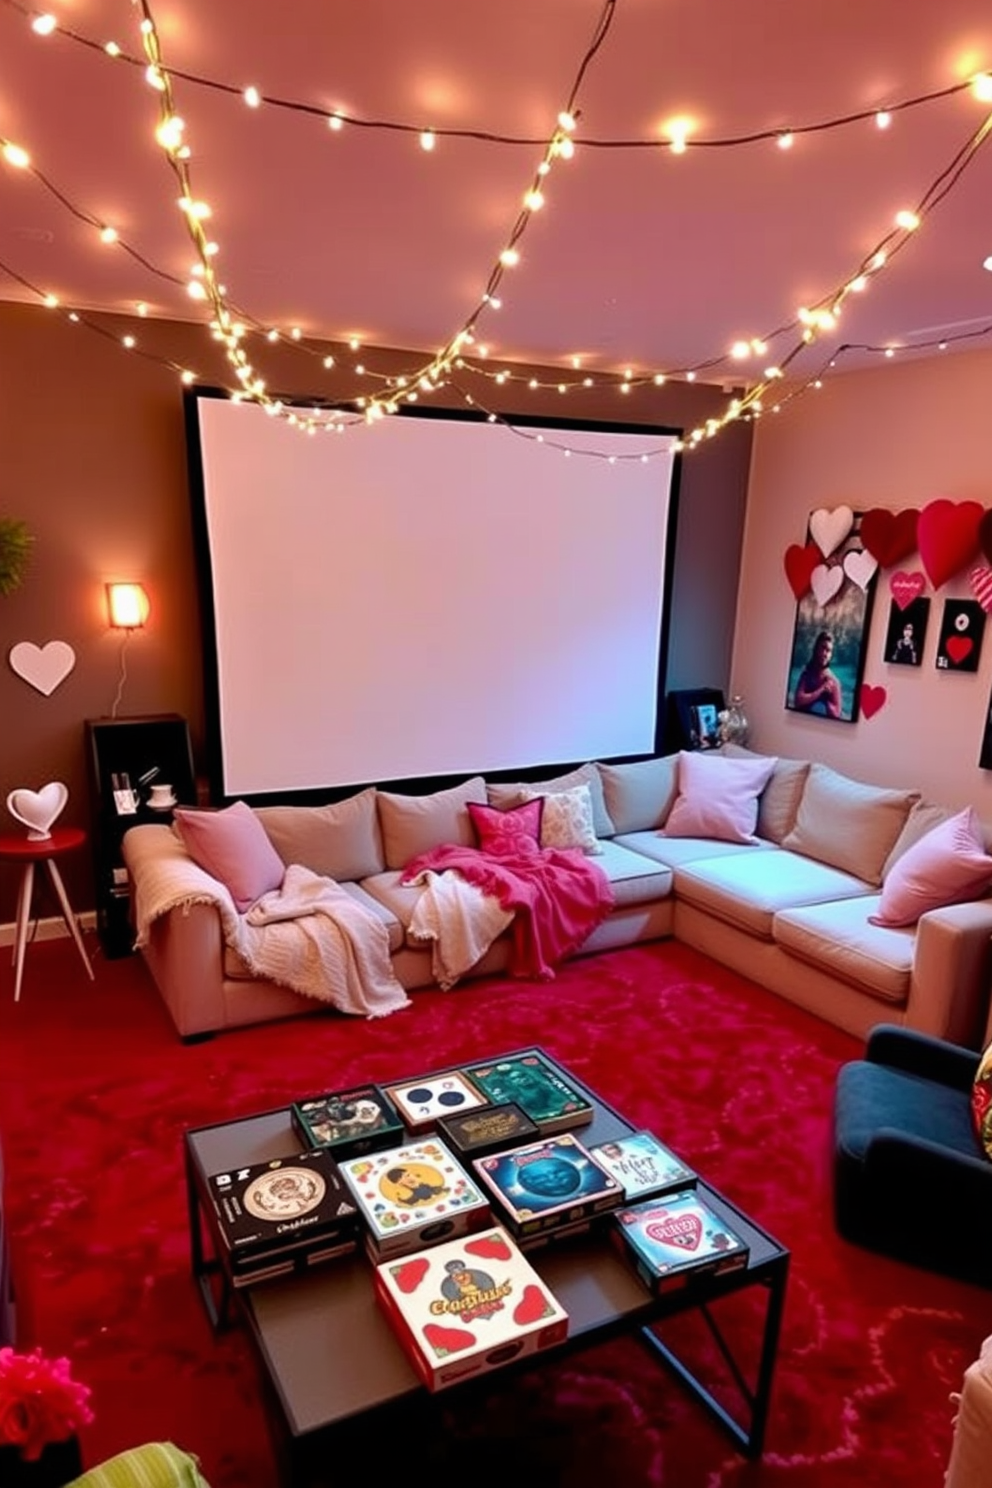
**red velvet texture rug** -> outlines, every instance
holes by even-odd
[[[598,1346],[493,1383],[469,1411],[445,1395],[437,1440],[368,1441],[368,1456],[352,1465],[357,1483],[397,1482],[416,1464],[453,1482],[595,1486],[610,1480],[635,1488],[845,1488],[855,1484],[933,1488],[942,1481],[952,1436],[952,1394],[992,1323],[992,1295],[851,1247],[836,1236],[831,1214],[831,1108],[836,1071],[860,1044],[682,946],[668,942],[572,961],[548,985],[490,979],[447,992],[417,992],[410,1008],[379,1022],[325,1015],[228,1033],[200,1045],[181,1045],[139,959],[96,963],[97,983],[87,984],[68,941],[31,946],[21,1004],[13,1005],[8,979],[0,1003],[0,1133],[7,1169],[5,1202],[18,1288],[20,1344],[70,1356],[76,1376],[92,1386],[96,1420],[81,1438],[86,1465],[147,1439],[170,1439],[198,1455],[212,1488],[268,1488],[276,1482],[255,1361],[243,1330],[212,1336],[190,1276],[182,1160],[183,1129],[282,1105],[298,1096],[368,1078],[386,1081],[528,1043],[541,1044],[636,1123],[649,1127],[793,1252],[765,1457],[752,1465],[664,1368],[633,1338]],[[764,1304],[755,1289],[721,1305],[720,1323],[748,1361]],[[688,1314],[669,1325],[665,1336],[717,1381],[718,1362],[699,1320]],[[944,1223],[921,1195],[921,1223]],[[340,1459],[329,1468],[328,1482],[342,1482]]]

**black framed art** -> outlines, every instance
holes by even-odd
[[[918,597],[901,607],[895,599],[891,603],[883,657],[884,661],[889,664],[917,667],[921,665],[930,609],[930,598]]]
[[[986,617],[985,611],[977,600],[961,599],[946,599],[944,606],[936,659],[937,670],[973,673],[978,669]]]

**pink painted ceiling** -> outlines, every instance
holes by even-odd
[[[992,65],[992,5],[986,0],[650,0],[542,0],[208,0],[149,0],[190,148],[194,191],[211,205],[218,271],[233,302],[258,321],[316,336],[435,351],[459,328],[478,302],[601,19],[610,24],[578,87],[575,158],[555,164],[501,290],[502,308],[481,314],[476,332],[494,359],[527,359],[606,370],[675,371],[727,356],[734,341],[766,336],[851,277],[903,208],[915,208],[992,109],[966,90],[908,109],[897,104],[955,86]],[[106,55],[107,40],[140,58],[140,7],[123,0],[50,0],[60,31],[39,38],[22,3],[0,0],[0,136],[24,147],[49,184],[0,162],[0,297],[37,302],[37,289],[78,307],[130,313],[141,300],[153,315],[194,320],[204,313],[164,273],[186,281],[193,259],[172,175],[154,138],[158,104],[139,67]],[[794,370],[812,369],[837,343],[988,345],[955,339],[992,323],[992,137],[867,292],[848,298],[839,328],[800,355]],[[789,130],[881,108],[893,111],[888,130],[869,119],[797,136],[788,151],[771,139],[728,147],[697,144],[678,156],[660,142],[672,116],[691,117],[697,142]],[[528,144],[440,136],[430,154],[419,146],[423,127],[522,137]],[[146,267],[72,215],[55,192],[88,216],[113,225]],[[247,86],[305,108],[247,107],[239,95]],[[705,375],[741,381],[756,369],[726,359]],[[362,122],[413,126],[413,131],[326,124],[332,109]],[[794,331],[775,339],[764,361],[777,359],[795,339]]]

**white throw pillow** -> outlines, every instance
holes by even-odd
[[[568,790],[555,792],[544,796],[544,806],[541,824],[540,844],[542,848],[579,849],[588,854],[597,854],[603,851],[595,833],[591,792],[588,785],[581,785]],[[521,801],[537,800],[541,793],[525,788],[521,793]]]

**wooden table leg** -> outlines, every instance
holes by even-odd
[[[54,860],[49,858],[46,863],[67,926],[74,940],[90,980],[94,980],[94,973],[87,954],[76,918],[70,905],[63,881]]]
[[[28,861],[24,867],[18,899],[16,926],[14,959],[15,963],[15,1001],[19,1001],[32,898],[34,874],[34,862]]]

